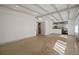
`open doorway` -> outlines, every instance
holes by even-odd
[[[41,23],[39,22],[37,22],[37,36],[40,35],[41,35]]]

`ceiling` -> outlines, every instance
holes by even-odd
[[[36,19],[42,18],[41,19],[47,20],[47,19],[52,21],[53,22],[60,22],[69,21],[67,20],[73,19],[77,17],[79,13],[79,5],[77,4],[8,4],[6,5],[0,5],[0,7],[4,7],[10,9],[14,11],[25,13],[30,15],[35,16]]]

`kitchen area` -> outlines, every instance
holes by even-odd
[[[67,35],[68,33],[68,22],[66,21],[62,22],[57,22],[53,23],[52,32],[54,34],[63,34]]]

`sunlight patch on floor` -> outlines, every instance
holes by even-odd
[[[58,39],[53,48],[56,52],[57,52],[62,55],[64,55],[67,43],[63,41],[59,40]]]

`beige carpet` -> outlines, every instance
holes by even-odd
[[[76,43],[75,38],[71,36],[61,35],[50,35],[46,36],[40,36],[29,38],[24,39],[19,41],[8,43],[0,46],[0,52],[1,56],[3,54],[6,55],[4,54],[9,55],[74,55],[78,54],[78,51]]]

